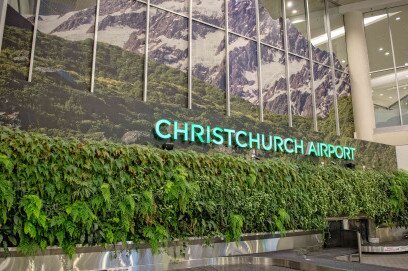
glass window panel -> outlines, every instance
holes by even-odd
[[[213,112],[213,114],[225,115],[226,109],[226,103],[225,84],[226,80],[225,61],[226,54],[225,49],[225,32],[201,23],[193,22],[193,40],[192,44],[193,68],[193,76],[195,77],[193,83],[193,103],[195,108]]]
[[[145,33],[146,29],[146,5],[142,3],[134,1],[125,1],[122,6],[117,4],[119,3],[108,0],[101,1],[100,16],[98,34],[98,43],[96,65],[96,92],[105,91],[111,91],[130,94],[136,98],[141,99],[143,91],[144,69]]]
[[[332,80],[331,69],[327,67],[322,65],[314,64],[314,82],[316,101],[316,106],[317,116],[322,118],[326,118],[333,103],[333,97]]]
[[[399,69],[397,74],[398,78],[399,92],[400,92],[401,106],[402,111],[403,123],[404,125],[408,125],[408,69],[406,68],[402,68],[404,69]]]
[[[289,50],[291,52],[298,55],[308,57],[308,50],[307,29],[306,16],[305,12],[304,1],[297,1],[285,0],[285,6],[288,23],[287,30]]]
[[[6,12],[5,27],[3,37],[2,51],[11,52],[7,54],[1,54],[6,58],[1,61],[5,61],[17,68],[18,66],[19,76],[23,79],[27,78],[31,51],[33,31],[33,27],[36,5],[36,0],[23,0],[17,1],[9,1]]]
[[[329,13],[331,32],[331,36],[334,58],[334,65],[336,69],[343,70],[348,70],[348,61],[347,48],[345,34],[344,22],[343,15],[339,13],[339,7],[329,2]]]
[[[260,31],[261,41],[265,43],[279,48],[283,48],[283,24],[282,13],[281,0],[259,0],[260,25]]]
[[[397,89],[395,81],[395,75],[394,70],[389,70],[371,74],[371,84],[373,89],[373,93],[372,93],[375,111],[376,123],[376,127],[378,128],[394,126],[398,126],[401,125],[399,108],[398,101]]]
[[[228,0],[229,24],[229,30],[238,34],[251,38],[256,39],[256,17],[255,0]]]
[[[313,105],[310,84],[311,79],[310,69],[310,65],[308,60],[295,56],[289,54],[289,68],[290,80],[291,102],[292,111],[294,123],[295,128],[305,129],[309,130],[313,128]]]
[[[274,123],[280,126],[288,126],[288,108],[287,89],[285,71],[285,55],[283,51],[277,50],[266,46],[262,46],[262,72],[263,88],[264,110],[265,120],[269,120]]]
[[[259,116],[258,78],[257,73],[258,68],[257,55],[257,43],[253,41],[231,34],[229,40],[230,74],[230,82],[231,104],[231,114],[237,116],[246,116],[258,120]]]
[[[217,26],[224,27],[225,25],[225,0],[193,0],[193,17],[200,20]]]
[[[31,107],[34,98],[30,91],[35,91],[35,89],[27,89],[31,86],[27,82],[33,31],[33,19],[35,12],[36,1],[20,1],[20,5],[17,5],[16,1],[10,1],[6,11],[5,26],[3,35],[2,50],[0,54],[0,113],[0,125],[16,127],[24,129],[28,126],[26,120],[32,116],[31,112],[27,112],[24,108]]]
[[[166,9],[170,11],[176,12],[187,16],[189,12],[189,1],[183,0],[152,0],[150,1],[152,5],[156,5],[161,8]]]
[[[79,4],[69,0],[63,1],[59,1],[41,0],[41,6],[38,26],[39,34],[36,47],[34,81],[37,76],[53,73],[56,73],[59,82],[66,87],[72,87],[80,89],[90,89],[90,80],[92,61],[93,42],[95,23],[96,1],[87,1],[87,5]]]
[[[187,106],[187,89],[188,79],[187,75],[188,67],[188,19],[184,17],[165,11],[155,8],[151,8],[150,20],[149,47],[149,78],[148,101],[152,101],[175,106]],[[166,87],[159,87],[159,85],[163,86],[163,83]]]
[[[365,29],[368,51],[370,66],[371,71],[383,70],[384,69],[393,68],[392,52],[386,11],[370,12],[365,14],[365,20],[372,23],[365,23]]]
[[[14,102],[18,104],[19,110],[18,117],[21,121],[21,129],[42,129],[48,133],[62,135],[72,135],[78,133],[87,111],[84,100],[89,94],[92,60],[94,30],[95,24],[96,1],[89,1],[76,4],[72,1],[41,0],[41,6],[39,17],[34,66],[32,83],[18,86],[19,100]],[[16,37],[21,37],[21,33],[15,32]],[[33,22],[34,17],[28,19]]]
[[[335,76],[336,74],[336,93],[338,96],[338,103],[339,119],[341,135],[353,138],[355,129],[354,126],[353,109],[352,105],[351,88],[350,75],[346,73],[340,71],[336,71]]]
[[[314,83],[316,102],[316,111],[318,119],[319,124],[318,125],[319,131],[330,134],[336,134],[336,121],[335,117],[334,96],[332,77],[332,73],[329,67],[317,64],[314,64]]]
[[[395,8],[389,10],[389,19],[391,28],[394,47],[396,65],[397,67],[402,66],[408,66],[408,30],[407,26],[408,22],[408,5]]]
[[[312,47],[313,53],[313,60],[326,65],[330,65],[330,57],[328,40],[328,36],[326,31],[325,22],[325,5],[324,0],[309,0],[309,5],[310,15],[309,13],[310,22],[311,40],[313,48]]]

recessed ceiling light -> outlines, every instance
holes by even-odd
[[[297,14],[299,12],[297,10],[293,10],[292,13],[293,14]]]
[[[386,57],[387,56],[391,54],[388,52],[385,53]]]
[[[385,94],[381,93],[380,96],[383,96]]]
[[[344,60],[342,60],[342,63],[346,63],[346,61]]]
[[[397,21],[401,20],[400,16],[399,18],[398,16],[395,20]]]
[[[394,97],[390,96],[389,99],[392,99]]]
[[[287,7],[289,8],[293,7],[293,3],[294,2],[290,1],[288,2],[287,3]]]
[[[379,51],[383,51],[384,49],[383,48],[379,48]]]

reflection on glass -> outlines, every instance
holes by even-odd
[[[225,48],[225,32],[201,23],[193,22],[193,41],[192,45],[193,67],[193,75],[195,79],[193,83],[193,102],[195,109],[204,109],[214,111],[216,112],[212,114],[225,114],[225,104],[226,106],[225,95],[225,59],[226,55]]]
[[[255,0],[228,0],[229,23],[229,27],[230,31],[247,37],[255,39],[256,37],[256,13]]]
[[[408,125],[408,71],[407,67],[402,69],[398,69],[397,75],[398,79],[399,92],[401,101],[402,116],[403,120],[403,125]]]
[[[260,25],[260,31],[261,41],[265,43],[279,48],[283,48],[283,24],[282,13],[281,0],[260,0],[259,3]]]
[[[98,46],[96,68],[96,92],[109,90],[125,93],[129,93],[140,100],[142,97],[144,66],[145,33],[146,25],[146,5],[139,2],[127,1],[120,5],[109,0],[101,1],[100,17],[98,33]]]
[[[149,100],[176,105],[187,106],[187,82],[188,60],[188,19],[156,8],[151,8],[150,20],[149,47],[149,79]],[[171,82],[176,82],[172,84],[168,83],[165,88],[154,87],[159,83]],[[186,88],[180,88],[175,85],[184,86]]]
[[[287,20],[287,32],[288,38],[289,52],[302,56],[308,57],[308,50],[307,29],[306,16],[305,12],[304,1],[296,1],[286,0],[285,5]]]
[[[309,0],[309,5],[310,15],[309,13],[310,22],[311,40],[313,48],[313,60],[326,65],[330,65],[330,58],[328,40],[328,36],[326,31],[325,22],[325,0]]]
[[[387,14],[385,10],[381,11],[375,12],[370,12],[365,15],[365,22],[366,20],[365,29],[368,52],[370,64],[370,71],[376,71],[394,67],[393,66],[393,62],[391,44],[389,33],[389,30],[387,18]]]
[[[291,97],[291,101],[292,113],[295,120],[295,116],[304,117],[304,118],[299,125],[304,129],[312,129],[313,125],[313,104],[310,86],[311,77],[310,70],[310,65],[308,60],[291,55],[289,55],[290,86]]]
[[[258,68],[257,55],[257,46],[256,42],[231,34],[230,33],[229,40],[230,74],[231,111],[231,114],[240,114],[237,112],[243,112],[244,109],[248,115],[256,119],[259,117],[259,102],[258,81],[257,72]]]
[[[391,28],[394,47],[396,65],[397,67],[404,66],[408,66],[408,30],[407,26],[408,22],[408,5],[407,5],[396,8],[390,9],[389,12],[389,20]]]
[[[329,13],[331,32],[330,31],[331,36],[334,58],[334,65],[336,69],[343,70],[347,71],[348,63],[347,49],[344,24],[343,15],[339,13],[339,7],[329,2],[328,1],[329,9]]]
[[[372,95],[374,104],[376,121],[376,127],[378,128],[394,126],[398,126],[401,125],[399,106],[397,89],[395,81],[395,75],[394,70],[389,70],[387,71],[379,72],[371,74],[371,84],[373,89],[373,93]]]
[[[215,25],[221,27],[225,27],[225,9],[224,0],[193,0],[193,18],[200,20],[207,23]]]
[[[152,0],[150,1],[152,5],[156,5],[162,8],[175,12],[185,15],[188,15],[189,11],[189,1],[183,0]],[[125,0],[127,1],[129,0]]]
[[[266,46],[262,46],[262,68],[263,90],[264,109],[278,115],[288,115],[288,109],[287,90],[285,72],[285,55],[283,51],[277,50]],[[281,124],[286,126],[288,124],[287,120]]]

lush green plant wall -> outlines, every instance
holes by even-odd
[[[168,152],[136,145],[127,146],[110,143],[86,142],[47,137],[43,135],[0,128],[0,243],[5,247],[18,246],[23,253],[29,254],[52,245],[62,246],[67,253],[73,254],[75,244],[112,244],[127,240],[138,242],[147,241],[155,249],[164,241],[194,236],[199,237],[223,236],[230,240],[237,239],[243,233],[282,231],[292,229],[325,229],[325,218],[332,216],[350,216],[364,214],[381,222],[390,222],[407,226],[407,214],[408,174],[402,173],[350,170],[338,167],[289,162],[276,159],[254,162],[227,155],[210,155],[176,151]]]

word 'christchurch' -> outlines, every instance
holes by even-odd
[[[294,138],[286,138],[276,135],[269,135],[249,132],[241,130],[237,131],[232,129],[198,125],[200,124],[190,124],[186,122],[171,121],[166,119],[162,119],[156,122],[155,129],[156,136],[164,140],[169,140],[189,142],[198,142],[203,144],[228,145],[228,147],[232,147],[236,146],[240,148],[245,148],[286,153],[291,154],[298,154],[310,156],[333,158],[348,160],[355,160],[355,148],[339,145],[335,145],[319,142],[307,142],[307,144],[302,140]]]

